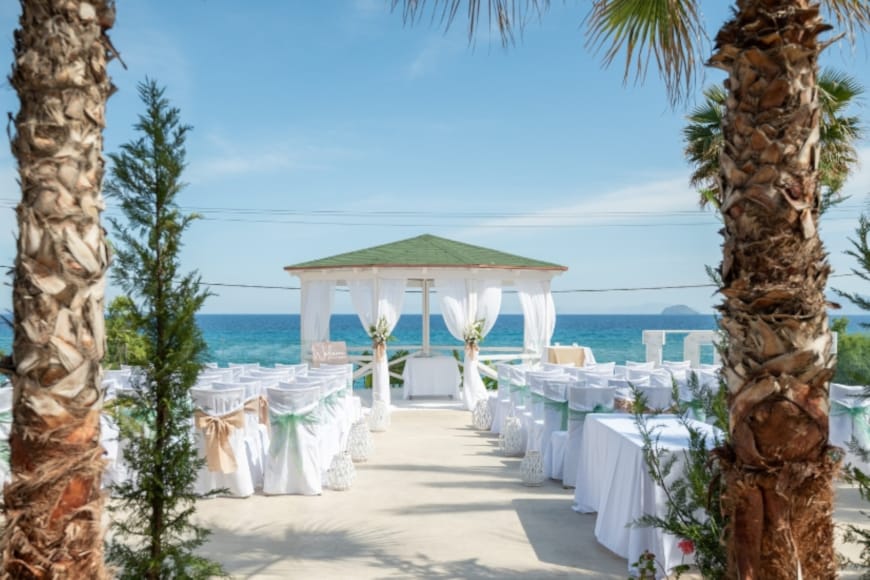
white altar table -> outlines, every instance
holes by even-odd
[[[409,399],[416,396],[448,396],[458,400],[460,399],[459,387],[461,380],[458,363],[454,358],[445,356],[435,356],[433,357],[416,357],[408,359],[405,363],[403,375],[404,386],[403,399]]]
[[[592,414],[586,417],[577,474],[574,510],[582,513],[597,512],[595,535],[600,543],[629,562],[636,562],[645,549],[652,552],[668,572],[676,565],[692,561],[690,556],[684,557],[677,544],[681,540],[656,528],[638,527],[630,525],[645,513],[665,516],[665,498],[663,490],[652,482],[647,470],[642,451],[642,440],[632,416],[623,414]],[[688,432],[675,415],[661,415],[647,419],[649,427],[657,426],[660,447],[673,452],[687,449],[689,444]],[[708,435],[708,442],[712,444],[715,428],[708,424],[692,421],[692,425]],[[672,479],[680,476],[684,460],[683,454],[679,453],[671,473]]]

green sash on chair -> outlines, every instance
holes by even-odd
[[[8,464],[10,460],[10,450],[8,438],[0,439],[0,460],[4,463]],[[11,424],[13,420],[11,408],[9,411],[0,412],[0,423]]]
[[[546,399],[545,404],[547,408],[559,410],[561,414],[560,426],[560,430],[567,430],[568,414],[569,409],[568,405],[568,401],[557,401]]]
[[[848,415],[851,417],[852,429],[852,435],[862,449],[870,450],[870,406],[863,406],[851,407],[835,401],[831,401],[831,405],[830,416],[839,416]]]
[[[317,408],[304,413],[275,413],[271,408],[269,413],[272,430],[269,454],[274,461],[278,456],[291,442],[296,440],[296,431],[299,426],[306,426],[317,425],[322,421]],[[301,468],[302,459],[300,446],[296,445],[295,452],[297,463],[297,467]]]

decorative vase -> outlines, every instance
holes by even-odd
[[[390,413],[388,405],[382,401],[374,401],[368,418],[369,422],[369,429],[374,432],[386,431],[390,424]]]
[[[353,424],[349,433],[348,442],[348,451],[353,462],[365,462],[369,458],[373,451],[373,440],[367,422],[361,418]]]
[[[544,483],[543,462],[541,453],[537,451],[532,450],[527,452],[521,463],[520,467],[522,479],[522,483],[527,486],[540,486]]]
[[[490,410],[488,398],[486,398],[478,401],[472,413],[472,422],[475,429],[480,430],[489,430],[491,427],[493,418]]]
[[[349,452],[343,452],[335,455],[327,472],[327,486],[331,489],[337,491],[342,491],[350,488],[356,474],[355,469]]]
[[[500,435],[500,448],[504,456],[521,456],[525,449],[525,442],[522,427],[522,423],[518,417],[508,417],[505,421],[504,427]]]

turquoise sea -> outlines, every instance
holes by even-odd
[[[258,362],[270,366],[276,362],[297,362],[300,358],[299,316],[290,314],[256,315],[204,314],[197,317],[209,348],[208,360],[224,365],[228,363]],[[621,364],[626,360],[645,360],[645,349],[642,342],[642,330],[708,330],[717,327],[714,315],[666,316],[662,315],[558,315],[552,343],[570,344],[576,343],[591,347],[598,361],[614,361]],[[522,347],[523,315],[501,315],[481,346]],[[345,341],[350,346],[368,347],[370,343],[356,315],[340,314],[331,317],[331,339]],[[421,315],[407,314],[401,317],[394,333],[397,339],[390,347],[422,344]],[[458,350],[462,345],[449,334],[440,315],[433,315],[431,319],[431,345],[454,345]],[[677,336],[667,340],[664,353],[665,360],[682,360],[682,339]],[[0,329],[0,350],[11,351],[12,331],[4,324]],[[849,332],[865,332],[860,323],[870,323],[870,316],[849,316]],[[712,361],[712,348],[702,352],[702,360]]]
[[[621,364],[626,360],[645,360],[645,348],[642,342],[642,330],[708,330],[717,328],[714,315],[665,316],[661,315],[558,315],[552,342],[564,344],[576,343],[591,347],[598,361],[614,361]],[[199,321],[210,349],[210,359],[223,365],[229,362],[259,362],[266,365],[299,360],[299,315],[199,315]],[[499,346],[522,347],[523,315],[501,315],[481,346]],[[347,314],[331,316],[330,331],[332,340],[343,340],[350,346],[368,347],[370,343],[357,316]],[[393,334],[398,339],[387,347],[393,348],[399,345],[420,345],[422,341],[422,316],[410,314],[401,317]],[[430,342],[434,345],[453,345],[460,349],[462,345],[449,334],[440,315],[432,315],[430,323]],[[665,344],[664,359],[669,360],[682,360],[682,337],[676,336]],[[850,316],[850,332],[862,332],[860,322],[870,323],[870,316]],[[711,348],[702,351],[702,361],[712,362],[713,352]]]

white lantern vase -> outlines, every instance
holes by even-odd
[[[541,453],[530,449],[526,454],[522,461],[520,466],[522,479],[522,483],[527,486],[541,486],[544,481],[543,462]]]
[[[390,415],[389,406],[382,401],[374,401],[369,416],[369,429],[374,432],[386,431],[390,425]]]
[[[355,469],[349,452],[338,453],[334,456],[330,467],[327,471],[327,486],[331,489],[337,491],[342,491],[350,488],[356,475]]]
[[[480,430],[490,430],[493,420],[488,398],[486,398],[478,401],[472,413],[472,423],[475,429]]]
[[[357,421],[352,426],[348,438],[348,451],[353,462],[365,462],[372,454],[374,450],[373,440],[367,422],[362,419]]]
[[[499,446],[503,455],[508,456],[517,456],[522,455],[525,450],[525,440],[521,420],[514,416],[506,418],[504,426],[499,436]]]

